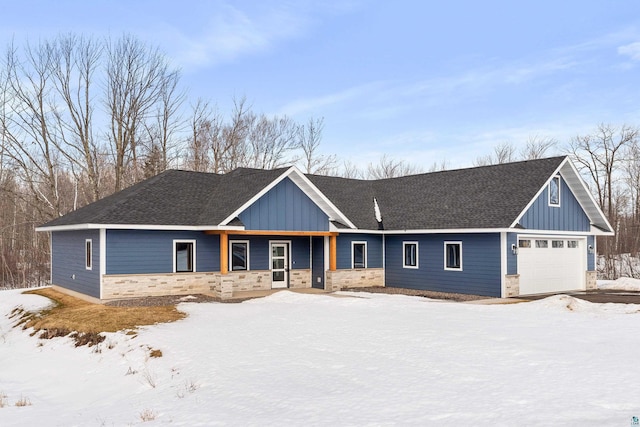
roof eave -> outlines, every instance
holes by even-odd
[[[142,230],[173,230],[196,231],[218,230],[225,231],[230,231],[245,230],[245,226],[215,225],[182,225],[160,224],[108,224],[86,223],[75,224],[52,226],[46,226],[36,227],[36,232],[65,231],[92,230],[99,229],[119,229]]]

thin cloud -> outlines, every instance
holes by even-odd
[[[254,16],[231,6],[226,5],[220,10],[212,12],[215,16],[210,20],[205,30],[195,36],[190,36],[173,30],[173,44],[183,48],[177,50],[174,55],[182,66],[186,68],[208,66],[227,62],[231,62],[244,55],[248,55],[272,49],[278,42],[296,37],[303,33],[309,22],[305,14],[288,9],[276,9]]]
[[[340,91],[316,97],[295,100],[287,104],[280,108],[279,114],[285,114],[293,116],[318,110],[364,97],[372,93],[382,84],[378,82],[373,82],[366,84],[357,86]]]
[[[617,53],[624,56],[628,56],[631,60],[636,61],[640,61],[640,42],[634,42],[629,44],[617,47]]]

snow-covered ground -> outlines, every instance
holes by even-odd
[[[640,416],[640,305],[593,304],[562,295],[534,302],[508,305],[485,305],[442,302],[423,298],[380,294],[346,294],[343,298],[321,295],[302,295],[285,291],[239,304],[185,303],[179,307],[190,315],[182,321],[142,328],[136,338],[122,333],[109,334],[99,348],[75,347],[67,337],[43,341],[13,327],[6,315],[17,305],[34,308],[47,303],[45,298],[7,290],[0,293],[0,393],[6,406],[0,408],[0,426],[19,426],[236,425],[388,425],[519,426],[527,425],[630,426],[631,416]],[[149,358],[150,349],[161,349],[163,357]],[[18,400],[29,401],[29,406],[15,407]]]
[[[615,280],[598,280],[598,289],[607,290],[617,290],[636,291],[640,291],[640,279],[636,279],[627,277],[622,277]]]

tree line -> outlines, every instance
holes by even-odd
[[[306,173],[329,174],[352,178],[377,179],[448,168],[446,162],[434,163],[427,168],[387,156],[363,168],[320,151],[324,120],[312,117],[302,124],[285,115],[268,115],[254,111],[246,98],[235,98],[230,112],[221,112],[212,101],[200,99],[191,102],[180,83],[180,72],[161,51],[129,35],[102,39],[70,34],[32,44],[10,44],[2,55],[0,65],[0,287],[18,287],[45,283],[49,276],[49,236],[35,233],[36,226],[171,168],[218,173],[224,173],[239,167],[276,168],[295,164]],[[637,254],[640,207],[640,151],[635,127],[602,125],[592,135],[578,136],[564,149],[575,158],[601,207],[618,231],[615,239],[609,239],[604,247],[611,257],[624,251]],[[559,148],[556,140],[532,137],[519,153],[511,142],[494,147],[493,154],[476,159],[475,166],[547,156]]]

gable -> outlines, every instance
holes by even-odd
[[[549,186],[547,185],[521,217],[519,224],[526,229],[552,230],[559,231],[573,231],[586,232],[590,231],[591,226],[589,218],[566,182],[561,176],[560,183],[560,206],[550,206],[549,201]]]
[[[269,230],[292,231],[329,231],[329,218],[288,176],[255,201],[238,215],[247,230]]]

